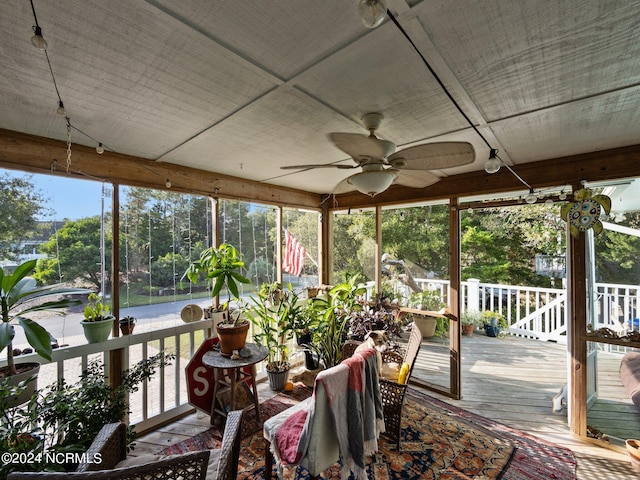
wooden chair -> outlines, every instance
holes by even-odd
[[[385,436],[396,443],[396,448],[400,451],[402,409],[407,387],[422,341],[422,334],[419,328],[414,324],[411,330],[407,344],[402,353],[388,351],[382,352],[382,357],[383,363],[394,363],[400,366],[406,363],[409,367],[405,383],[400,383],[395,379],[380,377],[380,389],[383,403],[385,426]],[[360,343],[355,341],[346,341],[342,350],[343,359],[348,358],[352,355]]]
[[[13,472],[8,475],[7,480],[42,480],[47,479],[92,480],[138,480],[142,478],[158,480],[236,480],[241,440],[242,411],[233,411],[228,415],[217,465],[209,465],[210,450],[192,452],[176,455],[163,456],[153,455],[143,455],[126,459],[126,425],[122,422],[105,425],[94,440],[85,457],[88,461],[79,465],[74,472]],[[216,475],[207,474],[208,465],[209,470],[215,469]],[[130,460],[134,461],[125,466],[118,466]],[[91,462],[95,458],[101,458],[99,463]]]

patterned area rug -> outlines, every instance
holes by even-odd
[[[491,480],[536,480],[540,479],[575,480],[576,462],[571,451],[543,441],[532,436],[455,407],[410,388],[405,403],[403,414],[403,433],[402,450],[399,454],[381,438],[380,451],[371,458],[368,467],[368,479]],[[253,480],[263,479],[264,461],[264,443],[261,425],[256,421],[253,412],[249,412],[243,424],[243,440],[238,479]],[[215,426],[208,430],[163,450],[167,454],[205,449],[218,448],[221,440],[221,427]],[[262,419],[269,418],[310,395],[311,390],[298,384],[292,393],[282,393],[260,404]],[[322,479],[340,478],[340,466],[337,464],[323,473]],[[294,478],[305,479],[309,477],[305,469],[299,467]]]

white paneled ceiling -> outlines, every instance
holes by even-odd
[[[282,171],[285,165],[353,162],[327,140],[328,132],[366,133],[359,120],[365,112],[378,111],[385,115],[378,135],[402,147],[436,141],[469,141],[477,150],[474,164],[435,172],[438,177],[482,169],[490,149],[455,107],[398,27],[389,18],[377,30],[365,29],[357,15],[357,0],[154,0],[127,2],[115,0],[33,0],[59,91],[73,128],[72,142],[92,146],[99,142],[116,152],[319,193],[328,193],[353,171],[333,169]],[[640,143],[640,1],[588,0],[427,0],[421,1],[389,0],[392,13],[470,119],[506,162],[512,165]],[[66,140],[66,120],[55,113],[58,99],[45,54],[30,45],[34,18],[29,0],[3,0],[0,4],[0,128]]]

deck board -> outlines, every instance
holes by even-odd
[[[567,357],[566,346],[516,337],[490,338],[481,333],[462,338],[462,400],[454,400],[435,392],[426,392],[431,396],[566,447],[573,450],[578,460],[578,479],[583,480],[630,480],[640,478],[640,474],[633,471],[626,453],[605,448],[573,436],[569,433],[566,408],[559,414],[553,414],[551,400],[567,381]],[[601,420],[609,429],[627,426],[627,431],[635,429],[635,438],[640,437],[640,414],[626,397],[618,376],[619,358],[600,355],[598,376],[601,392],[609,402],[599,401],[590,412],[588,420],[597,426]],[[139,438],[134,454],[154,452],[209,428],[208,416],[194,413]],[[445,385],[449,384],[449,348],[442,339],[425,340],[413,373],[414,377]],[[259,396],[263,400],[272,394],[265,383],[259,384]]]

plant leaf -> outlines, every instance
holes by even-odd
[[[18,320],[24,331],[28,342],[35,350],[39,355],[49,361],[51,361],[52,347],[52,341],[56,340],[41,326],[32,320],[18,316]]]
[[[15,335],[15,331],[14,326],[9,323],[2,322],[0,325],[0,352],[5,348],[10,345]]]

